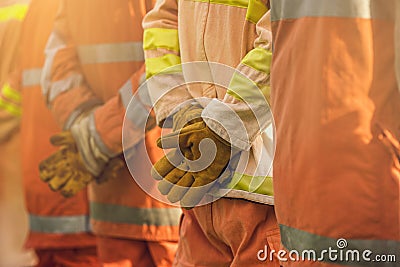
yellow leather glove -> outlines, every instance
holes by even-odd
[[[152,175],[156,180],[161,180],[158,185],[159,191],[169,199],[173,203],[180,201],[182,207],[193,207],[198,204],[206,193],[210,190],[214,183],[224,172],[231,158],[236,153],[232,153],[230,144],[208,128],[204,121],[200,121],[186,126],[180,130],[160,138],[156,144],[161,148],[167,149],[176,148],[153,165]]]
[[[59,146],[60,149],[48,158],[42,161],[39,166],[41,180],[47,183],[52,190],[60,192],[65,197],[69,197],[73,196],[88,185],[90,182],[95,181],[99,183],[116,178],[118,174],[118,172],[125,164],[122,156],[115,157],[110,160],[105,167],[102,173],[97,177],[87,170],[81,156],[80,155],[74,139],[71,133],[66,131],[51,137],[50,141],[55,146]]]
[[[199,106],[195,105],[188,105],[177,111],[173,116],[173,125],[172,127],[173,131],[181,130],[184,126],[192,124],[198,122],[202,121],[201,114],[203,110],[204,109]]]
[[[82,189],[87,186],[87,184],[94,180],[95,178],[85,167],[83,162],[80,156],[74,140],[70,132],[63,132],[51,137],[50,142],[55,146],[59,146],[60,148],[57,152],[53,154],[48,158],[42,161],[39,166],[40,176],[41,180],[47,183],[52,190],[60,192],[64,197],[70,197],[74,195]]]

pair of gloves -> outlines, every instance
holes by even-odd
[[[167,196],[170,201],[174,203],[180,201],[181,206],[188,208],[193,207],[199,203],[207,192],[218,182],[219,184],[231,176],[233,170],[229,166],[233,158],[238,158],[238,152],[233,149],[230,144],[215,133],[205,124],[201,117],[202,108],[195,106],[187,106],[175,114],[173,118],[173,132],[159,139],[156,144],[161,148],[173,150],[155,164],[152,169],[152,176],[159,181],[158,187],[161,193]],[[84,114],[75,121],[69,131],[65,131],[52,137],[50,141],[55,146],[59,146],[59,150],[48,158],[41,162],[39,166],[41,179],[48,184],[51,189],[59,192],[66,197],[71,197],[87,186],[91,182],[95,181],[99,183],[116,178],[118,172],[125,164],[121,156],[111,158],[100,151],[95,139],[90,133],[90,121],[93,111],[88,114]]]
[[[53,191],[57,191],[65,197],[70,197],[76,194],[90,183],[94,181],[101,183],[116,177],[125,164],[122,155],[111,158],[100,151],[95,139],[90,130],[90,121],[93,117],[94,109],[76,119],[69,130],[51,137],[50,142],[55,146],[59,147],[59,150],[43,161],[39,164],[40,177],[42,181],[46,182]]]
[[[155,163],[152,169],[152,177],[159,181],[158,188],[161,193],[167,196],[168,200],[174,203],[180,201],[181,206],[187,208],[191,208],[197,205],[216,183],[220,184],[231,177],[233,171],[230,167],[233,158],[238,159],[238,151],[232,148],[229,143],[211,130],[206,124],[201,117],[202,108],[197,106],[188,105],[177,112],[173,117],[173,132],[160,138],[156,143],[160,148],[167,149],[174,149],[165,156]]]

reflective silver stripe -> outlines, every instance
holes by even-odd
[[[232,189],[228,189],[226,190],[222,189],[219,191],[223,192],[224,196],[224,197],[231,198],[235,198],[244,199],[255,202],[268,205],[274,205],[274,197],[272,196],[255,193],[250,192],[241,190]],[[228,192],[225,195],[224,192]]]
[[[139,85],[142,85],[146,80],[146,73],[143,73],[140,78],[139,81]]]
[[[271,0],[271,20],[276,21],[284,19],[296,19],[304,17],[334,17],[357,18],[371,19],[375,15],[372,11],[375,1],[377,6],[380,0]],[[380,1],[383,5],[383,1]]]
[[[169,226],[178,226],[179,224],[181,212],[182,212],[180,208],[138,208],[122,206],[110,204],[91,202],[90,205],[91,219],[101,221],[115,223],[121,223],[139,225]]]
[[[132,89],[132,84],[131,80],[129,80],[120,88],[119,92],[122,102],[125,108],[125,110],[128,106],[130,101],[133,96]]]
[[[22,84],[24,87],[27,86],[39,86],[40,84],[41,77],[42,73],[42,69],[40,68],[35,68],[37,69],[32,69],[24,70],[22,74]]]
[[[151,106],[147,104],[150,102],[150,97],[148,93],[147,86],[146,87],[145,85],[140,87],[138,91],[131,100],[129,107],[126,111],[126,116],[136,127],[136,128],[141,130],[145,129],[146,124],[148,117],[150,114],[150,108],[146,108],[146,103],[148,107],[152,107]]]
[[[106,156],[110,158],[114,157],[120,153],[118,152],[116,152],[116,153],[112,151],[106,146],[98,132],[96,127],[94,113],[93,113],[89,115],[89,126],[88,124],[89,130],[91,135],[94,139],[97,147],[100,149],[101,153],[105,154]]]
[[[128,42],[126,43],[105,44],[87,45],[83,45],[78,47],[77,49],[81,64],[111,63],[118,62],[144,61],[143,42]]]
[[[50,105],[51,100],[50,99],[51,90],[52,82],[51,83],[52,70],[55,56],[58,52],[66,47],[65,43],[61,36],[57,32],[53,32],[50,36],[45,49],[46,58],[44,64],[41,78],[42,94],[45,96],[47,105]]]
[[[51,216],[45,216],[29,215],[30,230],[33,232],[44,233],[51,233],[55,234],[59,233],[64,234],[70,234],[86,232],[90,232],[89,221],[89,217],[84,215],[80,216],[59,216],[55,217]]]
[[[300,255],[304,251],[316,251],[317,258],[322,255],[321,261],[350,266],[352,265],[361,266],[398,266],[398,262],[400,259],[400,241],[386,240],[346,239],[347,245],[342,250],[345,255],[347,251],[352,251],[356,250],[359,251],[361,261],[359,262],[342,260],[341,262],[339,257],[335,262],[330,261],[328,257],[328,253],[322,254],[322,251],[326,252],[330,249],[337,250],[341,249],[338,245],[338,240],[344,237],[338,237],[338,239],[331,238],[314,234],[304,231],[283,225],[280,225],[281,241],[285,248],[290,251],[296,250]],[[374,261],[368,262],[362,259],[362,253],[367,250],[370,250],[373,254],[369,255],[373,260],[374,255],[395,255],[397,262],[389,262],[378,264],[380,263]]]
[[[50,103],[54,101],[55,98],[64,92],[65,92],[76,87],[82,86],[84,78],[81,74],[73,74],[62,80],[59,80],[55,82],[50,82],[50,86],[49,90],[48,99]]]
[[[82,103],[78,106],[74,108],[74,109],[69,115],[64,124],[63,131],[70,130],[70,129],[75,121],[82,113],[90,110],[96,107],[97,106],[104,104],[103,103],[100,99],[96,98],[92,98],[87,101]]]
[[[141,85],[133,96],[132,89],[132,84],[130,80],[122,86],[119,92],[121,99],[126,110],[126,117],[132,122],[134,127],[140,130],[144,130],[147,119],[150,113],[151,103],[147,85],[140,80]],[[146,106],[150,107],[148,110]]]

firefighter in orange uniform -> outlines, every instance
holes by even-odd
[[[40,82],[41,69],[44,62],[44,57],[43,53],[45,45],[52,28],[54,19],[59,5],[59,1],[47,0],[32,0],[22,28],[18,66],[3,87],[2,92],[8,92],[16,99],[20,99],[20,104],[22,108],[21,127],[22,171],[26,200],[29,216],[30,231],[26,246],[35,249],[39,260],[38,266],[98,266],[96,247],[96,239],[89,231],[88,204],[85,190],[81,192],[73,198],[67,199],[52,191],[44,184],[40,182],[38,167],[39,162],[47,157],[56,150],[48,141],[49,137],[60,131],[52,116],[46,107],[41,91]]]
[[[28,230],[28,223],[26,209],[24,203],[23,193],[20,169],[19,149],[20,147],[18,129],[20,112],[19,99],[9,90],[1,89],[6,82],[9,76],[14,70],[17,63],[18,45],[20,38],[23,21],[29,6],[29,1],[23,0],[0,1],[0,90],[0,188],[0,266],[32,266],[36,261],[35,256],[32,251],[22,251],[23,244],[26,238]]]
[[[91,227],[98,238],[98,253],[103,266],[171,266],[177,244],[179,218],[182,210],[161,203],[148,196],[134,181],[125,165],[120,165],[122,149],[122,126],[126,108],[143,72],[144,57],[142,47],[142,34],[141,21],[147,10],[151,9],[152,1],[137,0],[115,1],[99,0],[83,1],[62,1],[62,6],[46,48],[46,62],[42,76],[42,85],[46,101],[64,131],[51,139],[61,149],[40,164],[41,178],[49,184],[52,189],[58,191],[66,197],[70,197],[89,185],[90,201]],[[150,164],[144,164],[145,150],[144,133],[138,133],[133,142],[132,159],[140,169],[138,175],[150,176]]]
[[[291,261],[285,262],[284,266],[341,266],[345,265],[380,266],[373,258],[379,254],[400,256],[400,190],[400,96],[395,73],[395,0],[342,0],[321,1],[307,0],[291,1],[271,0],[271,13],[274,54],[271,72],[271,93],[272,105],[277,127],[277,148],[274,161],[274,182],[277,218],[280,226],[283,247],[290,251],[295,250],[301,254],[311,250],[317,253],[318,262]],[[349,252],[361,253],[370,251],[357,260],[347,260]],[[397,262],[389,261],[381,264],[385,266],[398,266]],[[327,255],[327,248],[337,250],[337,254]]]

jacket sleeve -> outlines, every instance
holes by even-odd
[[[268,103],[270,94],[269,81],[272,56],[271,46],[272,42],[272,37],[270,25],[270,15],[268,9],[268,1],[259,7],[264,10],[261,17],[252,19],[257,20],[256,29],[258,37],[255,40],[253,49],[249,51],[236,68],[235,72],[230,82],[226,95],[222,102],[214,98],[204,110],[202,115],[207,124],[210,128],[237,148],[244,150],[249,150],[256,137],[268,127],[272,122],[272,117]]]
[[[75,119],[85,112],[95,107],[95,111],[89,116],[89,134],[95,139],[95,145],[99,148],[101,152],[109,157],[114,157],[122,152],[122,130],[127,106],[131,98],[138,87],[141,76],[144,74],[144,66],[136,71],[126,83],[120,88],[119,93],[105,102],[97,97],[86,81],[85,76],[82,70],[76,47],[69,33],[67,11],[68,0],[63,0],[58,14],[56,19],[54,28],[48,41],[45,52],[46,58],[41,80],[43,93],[47,103],[59,124],[63,127],[64,130],[69,130]],[[132,146],[144,138],[144,132],[140,131],[135,128],[135,133],[131,132],[132,136]],[[146,9],[151,6],[152,1],[146,1]],[[135,120],[132,125],[137,122]]]
[[[21,71],[17,69],[10,74],[7,80],[0,89],[0,143],[1,143],[9,139],[19,128],[20,123],[20,119],[22,111],[21,82]]]
[[[146,92],[143,87],[142,94],[137,92],[138,88],[145,78],[144,64],[140,69],[136,71],[126,83],[119,89],[119,93],[94,111],[94,116],[91,117],[90,126],[91,135],[95,138],[96,142],[102,153],[110,157],[114,156],[121,153],[124,145],[125,148],[129,148],[140,142],[144,138],[145,130],[144,132],[147,117],[150,113],[148,106],[145,103],[149,102],[145,100]],[[130,141],[123,144],[122,138],[122,133],[126,135],[125,141]]]
[[[60,126],[66,130],[70,128],[73,121],[83,112],[90,109],[96,105],[101,104],[101,100],[95,95],[88,85],[83,74],[79,60],[76,47],[69,33],[68,26],[68,21],[66,7],[68,0],[61,1],[59,13],[56,18],[53,30],[46,45],[45,52],[46,57],[41,79],[42,90],[47,104],[51,110]]]
[[[178,0],[159,0],[154,7],[145,17],[143,22],[144,32],[144,44],[146,71],[146,77],[148,81],[149,92],[153,102],[158,124],[160,125],[170,114],[174,108],[184,101],[193,98],[185,87],[180,87],[178,92],[166,89],[166,84],[171,85],[167,83],[172,80],[174,85],[180,81],[184,82],[180,66],[181,62],[178,32]]]

